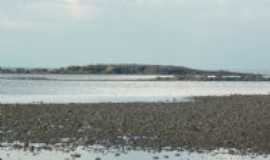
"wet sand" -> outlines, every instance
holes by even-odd
[[[179,103],[121,103],[75,104],[0,104],[0,144],[19,142],[23,143],[23,146],[17,145],[13,147],[28,147],[32,143],[43,143],[53,145],[60,143],[70,146],[83,146],[100,145],[108,147],[119,147],[142,148],[154,150],[161,150],[166,147],[176,151],[179,148],[191,150],[213,150],[219,148],[234,148],[244,152],[270,154],[270,95],[245,96],[236,95],[225,97],[208,97],[194,98],[195,101]]]

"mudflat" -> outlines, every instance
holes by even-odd
[[[6,143],[21,142],[26,146],[32,143],[44,143],[52,145],[59,143],[76,146],[102,145],[107,147],[122,146],[145,148],[149,148],[157,150],[165,148],[178,149],[180,148],[194,150],[211,150],[219,148],[234,148],[244,152],[265,153],[270,154],[270,95],[254,95],[250,96],[232,95],[234,96],[214,97],[195,97],[193,101],[178,103],[109,103],[87,104],[0,104],[0,144]]]

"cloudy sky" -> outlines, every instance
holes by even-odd
[[[107,63],[136,63],[169,64],[187,66],[196,68],[211,69],[270,70],[270,0],[206,0],[202,1],[196,0],[7,0],[0,0],[0,65],[18,67],[55,67],[73,64]]]

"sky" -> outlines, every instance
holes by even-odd
[[[10,1],[0,0],[0,66],[9,67],[56,67],[70,65],[79,65],[103,63],[124,63],[157,64],[177,65],[203,69],[229,69],[261,71],[270,69],[270,0],[264,0],[257,1],[251,0],[205,0],[201,1],[195,0],[8,0]]]

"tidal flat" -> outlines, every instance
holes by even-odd
[[[50,150],[60,145],[64,148],[76,148],[82,146],[102,146],[106,148],[125,148],[129,150],[140,149],[147,150],[160,151],[166,149],[172,150],[207,151],[211,151],[222,148],[227,149],[235,149],[243,153],[270,154],[270,95],[254,95],[250,96],[232,95],[233,96],[215,97],[194,97],[193,101],[188,102],[168,103],[107,103],[85,104],[0,104],[0,141],[1,147],[5,147],[5,144],[12,144],[12,148],[35,150],[35,146],[31,146],[31,144],[44,144],[38,149]]]

